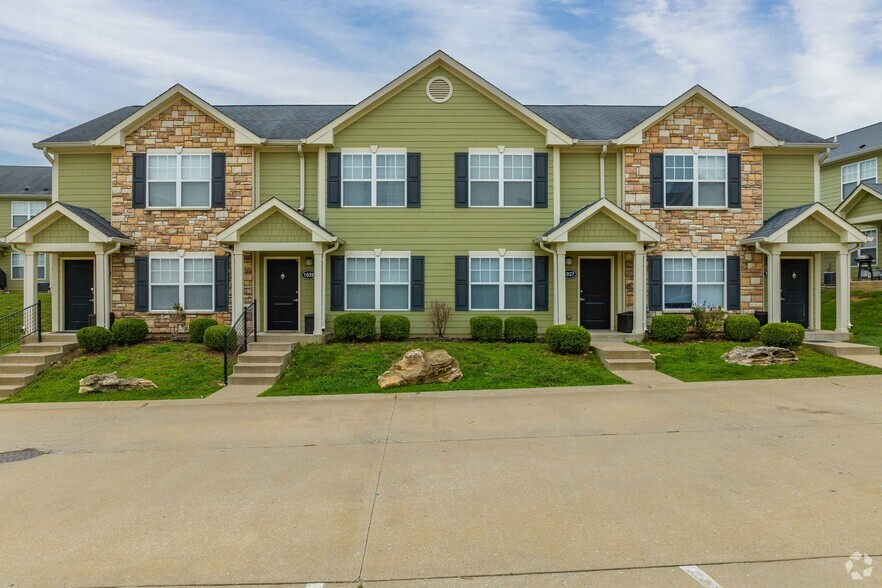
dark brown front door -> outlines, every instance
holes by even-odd
[[[89,318],[94,312],[94,266],[92,260],[65,260],[64,265],[64,330],[69,331],[75,331],[89,325]]]
[[[781,259],[781,322],[793,322],[808,328],[809,324],[809,260],[803,259]]]
[[[299,293],[298,289],[299,279],[299,264],[297,259],[269,259],[267,263],[267,330],[297,331],[299,326]]]
[[[588,330],[611,330],[611,259],[594,259],[588,258],[580,260],[580,324]]]

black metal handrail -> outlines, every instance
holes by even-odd
[[[254,301],[245,307],[243,311],[231,326],[225,335],[224,340],[224,383],[228,384],[229,371],[233,361],[242,351],[247,351],[248,337],[253,336],[253,341],[257,341],[256,316],[256,301]]]
[[[36,303],[0,317],[0,350],[21,341],[36,333],[38,342],[42,342],[42,303],[39,299]]]

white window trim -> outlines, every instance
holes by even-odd
[[[662,255],[662,312],[667,313],[677,313],[690,314],[692,310],[690,306],[696,304],[698,285],[698,259],[723,259],[724,276],[722,284],[723,288],[722,304],[722,308],[726,309],[728,305],[727,296],[728,270],[726,261],[728,256],[725,252],[713,251],[703,251],[696,254],[689,252],[670,252]],[[692,300],[688,309],[672,308],[667,308],[665,296],[666,290],[665,286],[669,284],[674,285],[681,285],[686,283],[678,282],[666,282],[664,278],[664,260],[673,258],[689,258],[693,260],[692,267]],[[720,283],[714,282],[704,282],[701,284],[711,284],[715,285]]]
[[[165,309],[153,310],[152,289],[154,284],[152,282],[152,261],[155,259],[169,258],[181,260],[178,267],[179,277],[179,281],[177,285],[179,289],[179,303],[188,314],[214,314],[215,287],[214,270],[214,256],[213,252],[187,252],[182,255],[180,252],[153,252],[149,253],[148,276],[148,312],[158,314],[167,314],[175,311]],[[185,296],[184,269],[183,259],[209,259],[211,262],[212,273],[211,288],[211,309],[187,309],[184,305]],[[173,284],[159,284],[162,286],[170,286]],[[190,284],[198,286],[206,284]]]
[[[17,228],[30,220],[35,216],[44,210],[48,206],[47,202],[39,200],[15,200],[11,202],[10,211],[10,224],[11,228]],[[24,215],[14,213],[16,204],[28,204],[28,213]],[[17,216],[26,216],[25,220],[19,225],[15,225],[14,218]],[[42,208],[36,212],[32,212],[32,206],[35,204],[43,204]]]
[[[14,251],[10,253],[10,273],[9,280],[21,281],[25,278],[14,278],[14,268],[18,267],[22,268],[22,275],[24,275],[25,257],[24,253]],[[47,263],[48,259],[45,253],[37,253],[37,281],[46,281],[48,273],[47,270]],[[21,263],[16,265],[15,259],[20,255]],[[41,275],[41,267],[42,269],[42,278]]]
[[[212,163],[211,156],[213,151],[209,148],[186,148],[179,151],[175,149],[148,149],[145,163],[146,167],[146,209],[155,210],[208,210],[212,208]],[[208,206],[184,206],[180,205],[182,196],[181,159],[181,155],[209,155]],[[171,155],[176,156],[176,206],[150,206],[150,186],[151,180],[149,174],[149,158],[152,156],[167,156]],[[168,182],[171,180],[154,180],[160,182]]]
[[[345,148],[341,150],[341,190],[340,199],[342,208],[378,208],[382,209],[393,208],[407,208],[407,148],[377,148],[377,150],[356,148]],[[371,155],[371,176],[370,180],[371,188],[371,205],[345,205],[345,182],[364,182],[364,179],[358,180],[343,180],[343,155]],[[403,155],[405,159],[404,167],[405,171],[405,177],[401,180],[377,180],[377,155]],[[396,181],[401,182],[404,186],[404,201],[402,205],[388,206],[377,206],[377,181]]]
[[[535,277],[535,253],[528,251],[495,251],[473,251],[469,252],[468,282],[469,286],[469,310],[477,312],[526,312],[535,311],[535,294],[536,290]],[[504,305],[504,295],[506,282],[504,282],[504,262],[505,258],[528,258],[532,260],[532,277],[530,303],[530,308],[518,309],[507,309]],[[498,282],[479,282],[478,285],[499,285],[499,307],[495,309],[480,308],[476,309],[472,307],[473,297],[471,293],[473,283],[471,279],[472,260],[481,258],[499,258]],[[526,285],[526,283],[514,282],[509,285]]]
[[[869,237],[868,233],[874,233],[875,235],[876,246],[871,248],[872,247],[865,247],[861,246],[856,249],[857,255],[861,255],[861,251],[868,249],[873,249],[874,251],[873,257],[877,267],[879,263],[878,253],[879,247],[878,239],[879,235],[879,231],[876,227],[871,229],[863,229],[862,232]],[[858,267],[857,263],[853,261],[851,267]]]
[[[470,208],[533,208],[535,204],[535,150],[531,148],[469,148],[468,153],[468,199]],[[504,155],[528,155],[532,156],[531,165],[533,177],[530,178],[530,185],[531,197],[529,205],[504,205],[504,198]],[[494,155],[498,156],[499,167],[498,172],[498,196],[497,205],[473,205],[472,200],[471,155]],[[522,182],[526,180],[508,180],[514,182]],[[478,179],[474,181],[493,181]]]
[[[699,183],[719,183],[717,182],[699,181],[698,176],[698,166],[697,162],[698,156],[706,155],[713,156],[723,156],[725,161],[724,198],[724,202],[728,203],[728,156],[728,151],[721,149],[703,149],[696,151],[692,149],[666,149],[663,153],[663,188],[664,208],[671,210],[692,210],[696,209],[709,210],[728,210],[728,205],[716,206],[702,206],[698,204],[699,198]],[[669,181],[666,174],[666,159],[668,155],[675,156],[692,156],[693,160],[693,206],[669,206],[667,203],[667,185]],[[671,182],[685,182],[685,180],[673,180],[672,178]]]
[[[353,251],[345,253],[344,290],[344,307],[345,311],[360,312],[380,311],[385,312],[400,312],[411,311],[411,286],[413,282],[411,256],[411,251],[382,251],[378,254],[373,251]],[[380,279],[380,265],[379,260],[383,258],[390,258],[407,259],[408,274],[407,291],[407,303],[406,308],[392,309],[380,309],[381,284]],[[354,258],[371,258],[377,260],[374,269],[374,280],[373,284],[375,289],[374,300],[374,309],[353,309],[349,307],[348,292],[348,260]],[[405,285],[400,283],[390,283],[389,285]]]
[[[840,169],[840,188],[841,200],[844,200],[851,192],[848,194],[843,193],[842,188],[845,184],[853,182],[844,182],[845,169],[850,167],[855,166],[857,170],[857,185],[860,185],[864,181],[871,178],[878,181],[878,162],[877,158],[870,158],[865,160],[849,164],[842,165]],[[869,176],[866,178],[861,178],[860,171],[861,165],[869,162],[873,162],[875,172],[873,176]]]

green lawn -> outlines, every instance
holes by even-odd
[[[853,337],[852,342],[875,346],[882,348],[882,291],[852,291],[851,318]],[[836,305],[836,299],[835,290],[825,288],[822,292],[822,329],[835,329]]]
[[[804,347],[798,351],[799,362],[789,365],[767,366],[744,366],[726,363],[720,357],[737,345],[745,345],[731,342],[702,342],[671,344],[650,342],[641,345],[657,355],[656,360],[657,371],[688,382],[763,379],[773,379],[834,376],[847,375],[881,375],[882,370],[855,363],[850,361],[821,354]]]
[[[421,342],[311,345],[295,348],[289,368],[281,380],[266,392],[265,396],[343,394],[383,392],[377,384],[377,376],[384,372],[408,350],[418,348],[425,350],[446,349],[460,364],[464,377],[456,382],[445,384],[429,384],[390,388],[387,392],[414,392],[421,391],[491,389],[620,384],[625,382],[606,370],[594,355],[576,356],[564,356],[551,353],[544,344],[523,344],[419,341]]]
[[[0,294],[0,317],[5,317],[22,309],[24,296],[20,293]],[[8,317],[4,319],[0,318],[0,344],[5,343],[4,337],[17,337],[21,324],[21,315]],[[51,322],[51,293],[39,294],[39,298],[42,304],[41,309],[41,316],[42,330],[49,333],[52,327]],[[0,355],[17,351],[19,347],[18,342],[0,349]]]
[[[81,351],[75,351],[67,355],[59,364],[48,369],[37,377],[24,389],[4,402],[56,402],[110,400],[133,400],[195,398],[207,396],[222,387],[223,355],[198,344],[182,343],[156,343],[148,342],[128,347],[113,347],[109,351],[98,354],[87,354]],[[156,389],[100,394],[78,394],[78,381],[88,375],[115,372],[121,377],[140,377],[149,379],[157,385]]]

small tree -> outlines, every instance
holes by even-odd
[[[430,303],[427,312],[433,333],[440,338],[444,338],[448,322],[452,309],[450,304],[445,300],[434,299]]]
[[[183,307],[178,303],[173,304],[173,313],[170,319],[170,324],[172,332],[171,335],[171,341],[176,341],[181,328],[185,322],[186,316]]]
[[[693,317],[690,324],[695,330],[700,339],[706,339],[722,328],[725,313],[721,307],[712,308],[701,306],[694,306],[691,311]]]

